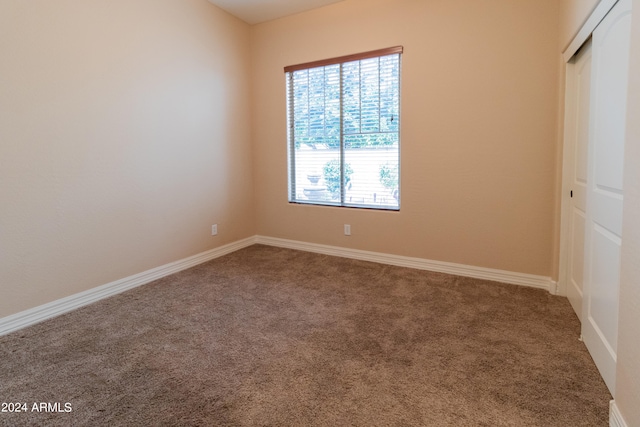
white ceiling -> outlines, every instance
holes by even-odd
[[[317,8],[330,4],[339,2],[344,0],[209,0],[210,2],[244,21],[250,24],[255,24],[271,20],[301,12]]]

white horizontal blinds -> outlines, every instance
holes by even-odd
[[[289,153],[289,200],[293,202],[391,209],[398,209],[399,117],[399,94],[400,54],[395,53],[379,57],[373,57],[342,63],[319,61],[325,65],[308,68],[301,66],[287,67],[288,93]]]
[[[399,205],[399,96],[400,54],[386,56],[355,61],[343,64],[342,82],[343,116],[343,132],[345,205],[397,209]]]
[[[335,175],[336,164],[339,172],[340,155],[340,64],[291,72],[289,79],[293,94],[289,111],[290,119],[290,130],[293,134],[293,144],[290,143],[290,163],[295,166],[290,168],[290,179],[293,183],[291,187],[296,188],[290,195],[290,201],[330,204],[339,204],[340,188],[340,174]]]

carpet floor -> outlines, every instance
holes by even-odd
[[[583,343],[578,340],[580,325],[566,298],[556,297],[542,290],[259,245],[253,246],[0,338],[0,401],[28,404],[26,413],[0,413],[0,425],[184,426],[607,426],[610,395]]]

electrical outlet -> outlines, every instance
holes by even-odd
[[[344,235],[349,236],[351,235],[351,226],[348,224],[344,224]]]
[[[218,234],[218,228],[217,224],[213,224],[211,228],[211,235],[214,236]]]

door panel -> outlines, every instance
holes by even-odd
[[[615,393],[619,281],[620,277],[620,254],[622,221],[624,140],[625,131],[628,66],[630,42],[631,0],[620,0],[593,33],[593,45],[590,125],[589,134],[587,191],[586,196],[585,264],[583,290],[582,333],[586,345],[611,393]]]
[[[614,8],[594,33],[597,45],[596,64],[598,76],[597,102],[599,107],[606,109],[600,117],[594,128],[594,138],[599,142],[595,144],[595,184],[599,187],[621,192],[623,188],[623,173],[624,143],[626,115],[627,81],[631,14],[629,9],[628,13],[620,12],[619,5]]]
[[[617,345],[618,288],[610,285],[619,281],[620,253],[619,249],[621,241],[619,237],[594,223],[592,235],[592,274],[589,291],[588,319],[600,332],[608,351],[615,353]]]
[[[571,97],[569,101],[567,114],[572,118],[573,123],[569,124],[569,136],[566,142],[571,145],[569,151],[574,159],[568,164],[570,180],[569,197],[570,210],[568,227],[570,231],[569,236],[566,277],[567,289],[567,296],[578,317],[582,317],[585,218],[588,169],[587,165],[590,111],[591,69],[592,61],[592,53],[591,40],[581,48],[568,72]]]
[[[590,199],[590,207],[593,208],[591,212],[592,219],[595,223],[600,225],[616,235],[620,236],[622,229],[623,198],[619,193],[608,191],[597,187],[592,190],[588,196]]]

